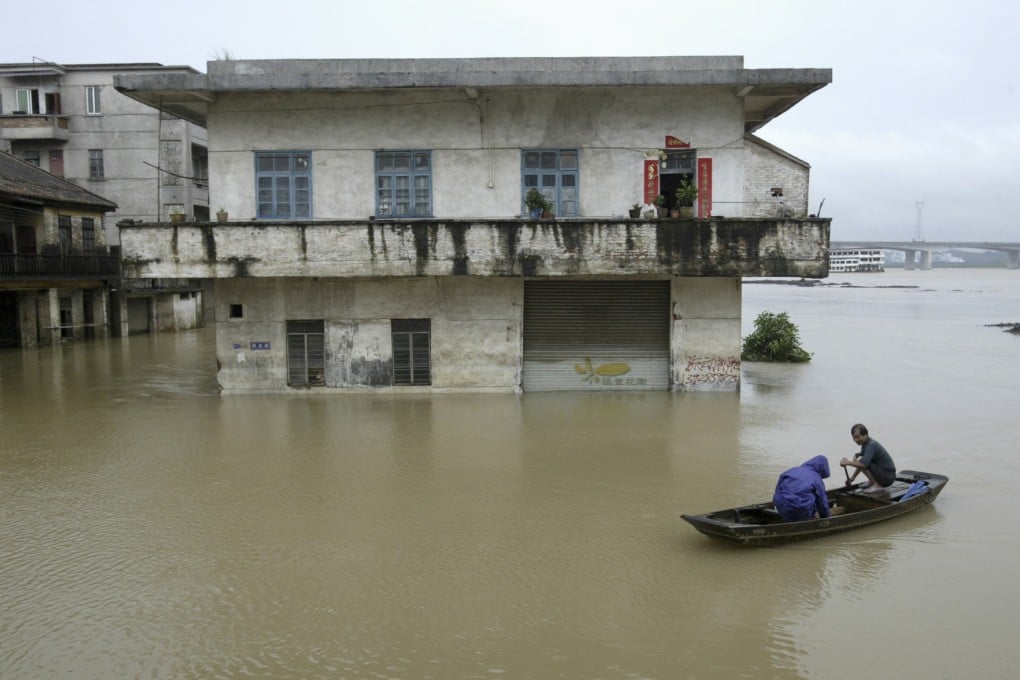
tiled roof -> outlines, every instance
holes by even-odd
[[[0,152],[0,197],[30,199],[44,202],[93,207],[105,212],[117,210],[117,204],[64,179],[51,174],[6,152]]]

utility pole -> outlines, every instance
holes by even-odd
[[[924,240],[922,230],[922,214],[924,203],[924,201],[916,201],[915,204],[917,213],[916,222],[915,235],[913,240],[916,242],[923,242]]]

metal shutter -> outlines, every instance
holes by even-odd
[[[670,285],[668,281],[613,282],[586,281],[529,281],[525,283],[524,314],[523,390],[528,391],[566,391],[667,390],[669,386],[669,337]]]

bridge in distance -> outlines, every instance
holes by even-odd
[[[904,265],[907,270],[919,269],[927,270],[932,268],[933,252],[960,249],[967,249],[1001,251],[1006,253],[1008,269],[1020,269],[1020,243],[1012,242],[975,242],[953,241],[882,241],[862,240],[860,241],[830,241],[830,250],[841,249],[874,249],[904,251],[905,259]],[[918,263],[918,253],[921,259]]]

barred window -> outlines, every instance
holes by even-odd
[[[104,179],[104,164],[103,149],[89,149],[89,179],[98,180]]]
[[[430,319],[392,319],[391,326],[393,353],[393,385],[431,385],[430,362]]]

